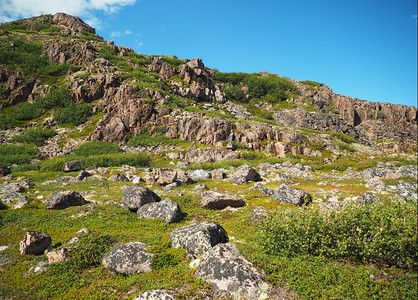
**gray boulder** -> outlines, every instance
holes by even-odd
[[[19,245],[20,251],[22,255],[27,254],[33,254],[37,255],[42,254],[48,249],[51,247],[52,242],[51,238],[49,234],[42,232],[30,231],[28,232],[27,232],[24,238],[20,243]]]
[[[173,300],[177,299],[170,291],[164,290],[149,290],[151,291],[147,291],[135,297],[133,300]]]
[[[130,180],[124,175],[120,173],[116,173],[112,175],[111,175],[108,180],[111,181],[118,182],[116,181],[125,182]]]
[[[79,171],[81,168],[81,161],[79,160],[75,160],[73,161],[65,162],[64,167],[64,172],[68,172]]]
[[[152,271],[151,262],[153,255],[152,253],[149,253],[145,250],[150,246],[141,242],[132,242],[120,245],[110,250],[103,258],[102,263],[107,270],[114,273],[118,273],[126,275],[131,275],[137,273],[143,273]]]
[[[401,199],[407,202],[412,201],[417,202],[418,197],[417,194],[418,184],[415,182],[411,182],[403,181],[398,184],[396,193],[396,197]]]
[[[266,210],[262,209],[256,208],[249,214],[248,219],[249,221],[254,223],[258,223],[264,220],[268,217],[268,213]]]
[[[376,177],[371,178],[366,184],[366,187],[374,189],[378,191],[381,191],[385,189],[386,187],[386,185],[381,178],[376,176]]]
[[[180,208],[178,204],[168,199],[161,200],[163,201],[145,204],[138,209],[137,212],[139,218],[155,219],[159,219],[167,223],[173,223],[181,221],[182,217],[182,213]]]
[[[206,252],[216,245],[220,243],[225,243],[229,240],[226,232],[221,226],[221,225],[215,222],[204,222],[181,227],[175,230],[170,234],[170,238],[171,244],[173,248],[181,248],[191,255],[196,257],[204,255]]]
[[[201,207],[207,209],[223,209],[229,206],[232,207],[240,207],[244,206],[245,202],[241,199],[237,199],[234,195],[227,193],[222,193],[211,191],[206,191],[202,194],[201,203]]]
[[[311,196],[302,190],[301,189],[293,188],[285,184],[282,184],[279,188],[279,189],[274,192],[273,197],[274,200],[299,206],[310,202],[312,198],[311,197]]]
[[[217,170],[212,170],[211,173],[211,178],[216,180],[220,180],[225,178],[226,177],[225,173],[223,169],[215,169]]]
[[[74,191],[61,190],[59,191],[54,192],[46,198],[45,207],[47,209],[64,209],[71,206],[79,206],[84,205],[88,203],[78,192]]]
[[[136,212],[142,205],[155,202],[158,202],[162,199],[152,191],[146,187],[142,186],[127,186],[122,196],[122,202],[130,211]]]
[[[362,194],[357,200],[358,203],[366,204],[381,203],[382,201],[375,195],[371,193],[365,192],[367,193]]]
[[[215,293],[219,298],[246,299],[267,299],[270,288],[263,274],[259,271],[248,261],[242,256],[236,246],[231,244],[218,244],[205,255],[198,269],[195,274],[198,278],[201,278],[210,283]]]
[[[254,168],[249,166],[250,165],[244,165],[239,167],[235,173],[231,176],[232,182],[236,184],[245,184],[249,182],[249,181],[253,181],[257,182],[262,180],[261,176]]]
[[[91,174],[84,170],[81,170],[75,179],[77,181],[81,181],[91,176]]]
[[[200,169],[198,170],[193,170],[188,172],[188,176],[194,181],[199,180],[211,178],[211,173],[205,170]]]
[[[10,193],[14,192],[16,193],[20,193],[24,192],[24,188],[18,183],[5,183],[0,185],[0,189],[5,193]]]
[[[406,175],[414,177],[417,177],[418,175],[418,166],[414,165],[405,165],[407,166],[402,166],[395,172],[402,175]]]
[[[28,197],[25,195],[21,193],[17,192],[8,192],[0,195],[0,199],[6,204],[11,204],[15,201],[17,201],[17,203],[28,203]]]

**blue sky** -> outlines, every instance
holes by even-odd
[[[123,0],[0,0],[0,22],[47,13],[61,11],[80,16],[87,22],[96,27],[97,33],[107,40],[113,40],[117,44],[131,47],[137,52],[148,54],[175,55],[180,58],[201,57],[206,66],[225,72],[253,72],[266,71],[298,80],[314,80],[328,85],[337,93],[371,101],[386,102],[417,106],[417,0],[296,0],[256,1],[236,0],[188,1]]]

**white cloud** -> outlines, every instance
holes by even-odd
[[[64,12],[73,15],[83,17],[86,22],[93,26],[98,26],[101,22],[92,14],[96,10],[103,11],[110,14],[117,12],[121,8],[128,5],[133,5],[137,0],[0,0],[0,22],[6,22],[18,19],[41,15],[42,14],[54,14],[58,12]]]
[[[132,31],[128,30],[126,30],[123,32],[127,35],[132,34]]]
[[[125,30],[123,31],[125,32],[115,31],[111,32],[110,37],[114,38],[115,37],[120,37],[132,34],[132,31],[131,31],[127,29]]]

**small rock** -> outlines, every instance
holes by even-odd
[[[12,173],[11,172],[11,171],[9,167],[0,165],[0,176],[5,176]]]
[[[197,184],[195,187],[195,189],[200,189],[204,190],[208,188],[207,187],[205,184]]]
[[[83,170],[77,175],[76,180],[77,181],[81,181],[91,176],[91,174],[86,171]]]
[[[396,197],[397,197],[407,202],[412,201],[417,202],[418,197],[417,194],[417,190],[418,186],[417,182],[411,182],[403,181],[398,184],[396,193]]]
[[[267,210],[256,208],[249,214],[248,219],[250,221],[254,223],[258,223],[262,221],[267,218],[268,214]]]
[[[382,203],[382,201],[375,195],[371,193],[365,192],[367,193],[362,194],[357,200],[358,203],[370,204],[375,203]]]
[[[69,257],[68,248],[63,248],[61,249],[56,251],[52,251],[47,253],[47,256],[49,263],[61,262],[67,260]]]
[[[64,172],[68,172],[79,171],[81,168],[81,161],[79,160],[75,160],[73,161],[65,162],[64,167]]]
[[[182,217],[182,213],[180,208],[178,204],[174,202],[169,199],[165,199],[159,202],[149,203],[145,204],[138,208],[137,213],[139,218],[155,219],[159,219],[167,223],[173,223],[181,221]]]
[[[45,204],[45,208],[48,209],[64,209],[71,206],[79,206],[84,205],[88,203],[78,192],[74,191],[71,191],[61,190],[59,191],[53,192],[52,194],[47,197]]]
[[[211,173],[208,172],[208,171],[200,169],[196,170],[189,171],[187,175],[193,180],[198,180],[211,178]]]
[[[233,183],[238,184],[245,184],[249,182],[247,181],[253,181],[258,182],[256,181],[261,181],[262,179],[260,175],[254,168],[249,166],[250,165],[244,165],[239,167],[235,173],[233,174],[231,178]]]
[[[201,207],[207,209],[223,209],[229,206],[232,207],[240,207],[244,206],[245,202],[241,199],[238,199],[231,194],[226,193],[222,193],[211,191],[205,191],[202,196],[201,203]]]
[[[42,232],[31,231],[27,232],[24,238],[19,244],[21,255],[28,254],[33,254],[37,255],[42,254],[48,249],[52,246],[52,242],[51,238],[49,234]]]
[[[293,188],[285,184],[282,184],[279,189],[275,191],[276,192],[272,195],[274,200],[286,203],[291,203],[291,204],[300,206],[304,204],[308,203],[312,200],[311,196],[302,190],[301,189]]]
[[[212,170],[211,173],[211,178],[217,180],[221,180],[225,178],[226,177],[223,169],[215,169],[217,170]]]
[[[366,187],[376,189],[377,191],[381,191],[385,189],[386,188],[386,184],[383,181],[383,180],[376,176],[372,178],[367,182]]]
[[[122,182],[129,181],[129,179],[124,175],[120,173],[116,173],[112,175],[111,175],[108,180],[111,181],[118,182]]]
[[[102,263],[107,270],[111,272],[116,273],[127,275],[130,275],[138,273],[144,273],[152,271],[151,262],[153,255],[152,253],[149,253],[145,250],[150,246],[141,242],[132,242],[120,245],[110,250],[103,258]]]
[[[226,231],[218,223],[214,222],[204,222],[181,227],[176,229],[171,232],[170,237],[171,244],[173,248],[181,248],[191,255],[197,257],[205,254],[209,250],[216,245],[220,243],[225,243],[229,240]]]
[[[92,232],[87,228],[83,228],[79,230],[76,234],[76,235],[80,237],[85,236],[90,234]]]

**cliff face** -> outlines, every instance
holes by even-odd
[[[117,46],[95,34],[95,29],[87,25],[79,18],[60,13],[55,15],[17,21],[0,25],[0,41],[8,49],[13,49],[17,39],[41,45],[43,57],[52,65],[67,66],[67,71],[55,77],[55,81],[51,86],[50,75],[43,75],[38,72],[28,72],[25,68],[5,60],[0,62],[0,82],[3,100],[0,105],[4,108],[28,101],[34,104],[57,86],[63,86],[70,90],[75,103],[91,103],[94,114],[99,112],[103,115],[87,139],[122,143],[146,129],[151,133],[163,131],[168,137],[215,146],[224,146],[232,141],[245,144],[251,149],[280,154],[287,152],[318,155],[309,145],[320,140],[313,132],[310,136],[297,128],[305,128],[323,132],[335,131],[347,134],[361,143],[375,146],[383,144],[385,148],[404,149],[404,145],[414,145],[417,134],[417,107],[370,102],[336,94],[326,85],[300,82],[279,77],[294,89],[286,91],[288,99],[267,95],[271,98],[256,97],[247,91],[251,88],[247,81],[228,83],[217,80],[216,72],[205,67],[201,59],[181,60],[175,57],[144,56],[127,47]],[[225,90],[232,86],[245,96],[238,102]],[[276,76],[260,72],[256,78]],[[287,103],[286,108],[280,108],[281,103]],[[54,122],[49,122],[47,126],[55,126]]]

